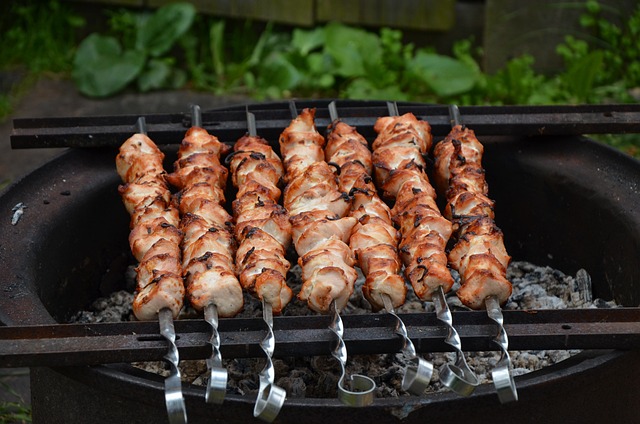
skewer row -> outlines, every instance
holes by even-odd
[[[336,209],[327,210],[324,218],[318,218],[317,211],[305,207],[301,209],[295,200],[301,197],[287,199],[287,191],[292,192],[301,184],[309,184],[308,180],[321,179],[313,172],[323,172],[324,154],[324,140],[320,135],[318,143],[314,148],[320,155],[318,162],[310,161],[305,164],[309,157],[300,157],[300,150],[295,154],[287,154],[287,149],[294,152],[301,145],[312,145],[303,133],[302,142],[294,140],[293,147],[284,145],[292,142],[283,135],[280,140],[285,170],[292,173],[278,176],[288,182],[285,191],[285,205],[290,213],[299,218],[292,218],[295,248],[300,252],[301,245],[310,225],[317,229],[328,223],[342,221],[347,226],[344,238],[348,241],[354,227],[363,227],[371,217],[369,213],[351,214],[359,218],[352,221],[342,217],[348,213],[352,197],[364,193],[371,199],[377,199],[376,188],[372,182],[372,169],[367,170],[363,164],[366,160],[355,159],[347,160],[337,163],[327,155],[327,159],[335,169],[336,174],[328,180],[343,181],[340,173],[345,171],[347,164],[351,166],[349,173],[357,172],[356,178],[362,178],[361,186],[352,185],[347,192],[343,191],[337,200],[348,203],[337,213],[333,214]],[[365,406],[373,403],[375,383],[371,378],[360,375],[347,376],[345,368],[348,358],[346,346],[343,341],[344,327],[340,315],[340,310],[345,304],[353,290],[353,282],[349,277],[345,282],[346,295],[331,298],[327,301],[316,297],[314,290],[326,283],[314,273],[310,277],[307,273],[307,290],[298,297],[308,301],[311,308],[323,313],[329,313],[332,317],[329,327],[337,339],[330,353],[341,365],[341,376],[338,383],[338,398],[348,406]],[[466,363],[459,336],[453,324],[452,317],[445,298],[445,290],[450,289],[451,285],[447,283],[435,283],[428,293],[420,291],[424,288],[414,284],[414,289],[422,300],[433,301],[437,318],[445,325],[449,332],[445,341],[456,351],[456,364],[446,364],[440,372],[440,378],[445,385],[460,395],[470,395],[478,384],[478,379]],[[260,345],[265,354],[266,364],[259,376],[260,387],[253,415],[267,422],[274,421],[285,401],[286,392],[275,384],[275,371],[271,360],[275,347],[275,339],[273,329],[273,299],[267,299],[264,292],[259,292],[253,284],[244,287],[261,300],[263,308],[263,319],[267,328],[266,334]],[[374,310],[383,309],[395,319],[395,332],[402,340],[402,352],[408,363],[403,378],[402,388],[415,395],[421,395],[431,379],[433,368],[432,364],[418,356],[401,318],[395,313],[394,300],[390,294],[383,291],[386,287],[384,282],[375,286],[367,280],[367,297],[370,301]],[[162,336],[167,340],[168,352],[165,358],[171,369],[170,376],[166,378],[165,393],[168,415],[171,423],[187,423],[186,410],[182,395],[178,365],[179,359],[175,341],[176,337],[173,322],[176,312],[166,306],[157,312]],[[220,404],[224,401],[227,379],[226,369],[222,365],[222,357],[220,351],[220,337],[218,333],[219,311],[221,299],[204,295],[208,299],[201,308],[211,329],[210,343],[213,354],[207,359],[209,378],[205,399],[209,403]],[[496,296],[488,296],[485,302],[488,315],[498,326],[499,330],[494,341],[501,350],[501,359],[493,373],[494,382],[500,401],[504,403],[517,400],[517,394],[514,382],[510,372],[510,362],[508,352],[508,338],[504,328],[500,304]],[[185,198],[184,192],[193,186],[210,184],[215,180],[214,193],[222,192],[226,179],[226,172],[216,159],[211,165],[197,161],[191,163],[183,158],[176,163],[176,172],[168,177],[169,181],[190,180],[184,174],[178,175],[182,166],[193,166],[200,179],[189,183],[181,182],[181,191],[178,196],[179,202]],[[376,177],[386,193],[390,185],[396,184],[395,193],[399,193],[404,182],[391,181],[407,169],[412,169],[423,179],[424,166],[416,166],[414,162],[404,165],[403,169],[380,165],[375,158],[375,145],[379,148],[389,142],[380,135],[374,144],[374,160]],[[199,107],[192,107],[192,128],[205,132],[207,137],[215,139],[214,156],[218,158],[226,152],[223,145],[201,128],[202,123]],[[259,152],[236,151],[226,159],[234,162],[231,169],[237,169],[248,154],[252,159],[261,162],[266,158]],[[248,137],[257,137],[254,116],[247,110],[247,123]],[[332,123],[329,129],[331,132],[341,122],[334,102],[329,107]],[[293,121],[289,129],[294,131],[300,127],[296,105],[291,101],[290,106]],[[194,303],[193,279],[199,272],[187,273],[187,292],[191,296],[190,301]],[[269,190],[258,189],[256,207],[263,206],[260,194],[267,200],[278,202],[276,198],[270,200],[266,194]],[[460,117],[457,108],[451,108],[451,121],[454,128],[460,125]],[[400,118],[395,103],[389,103],[389,119]],[[207,261],[214,252],[208,251],[201,256],[191,257],[191,261]],[[222,231],[230,222],[217,222],[211,229],[215,232]],[[415,274],[410,274],[410,262],[405,261],[407,277],[413,284]],[[278,313],[290,299],[290,295],[282,302],[280,298],[277,302]],[[313,261],[302,254],[299,262],[304,266]],[[144,134],[144,118],[140,118],[138,132]],[[428,147],[416,151],[418,155],[427,155]],[[247,236],[244,232],[240,234],[236,233],[236,239],[241,240]],[[396,242],[388,243],[396,252],[399,248]],[[216,198],[211,200],[221,205],[225,199]],[[245,259],[255,251],[255,246],[244,255]],[[398,274],[401,267],[398,261],[395,271],[391,274]],[[344,243],[332,236],[328,238],[336,243]],[[346,267],[356,259],[347,257]],[[404,218],[396,215],[394,219],[396,224]],[[414,138],[412,142],[416,144],[427,143]],[[220,284],[214,277],[208,284]],[[186,224],[181,226],[184,233],[189,231]],[[305,187],[306,190],[317,191],[316,187]],[[304,181],[294,182],[301,174]],[[315,130],[312,114],[310,127]],[[209,169],[218,169],[218,174],[211,173]],[[186,270],[193,263],[183,263]],[[419,265],[424,268],[423,279],[428,271],[423,265]],[[398,212],[392,211],[386,210],[390,216]],[[353,171],[359,165],[363,165],[361,170]],[[411,175],[406,175],[402,178],[417,178]],[[309,221],[311,216],[321,221]],[[401,236],[409,236],[410,232],[406,231]],[[322,235],[322,231],[309,237]],[[233,311],[224,316],[234,316]],[[257,273],[265,273],[266,267]],[[338,189],[337,186],[323,190]],[[240,218],[238,213],[234,213],[236,219]],[[352,255],[351,250],[347,250],[347,255]],[[347,275],[344,270],[339,270],[343,275]],[[244,231],[252,231],[248,226]],[[372,272],[367,264],[367,272]],[[319,268],[323,272],[329,268]],[[401,302],[405,302],[403,292]],[[358,256],[363,255],[355,249]],[[212,152],[207,150],[209,158]],[[416,218],[416,227],[420,224]],[[147,315],[140,319],[149,319]],[[354,128],[348,127],[356,134]],[[241,273],[240,268],[234,272]],[[309,132],[309,128],[301,130]],[[259,226],[256,231],[262,231]],[[417,194],[415,187],[413,194]],[[188,142],[186,150],[190,147]],[[303,267],[303,279],[305,274]]]

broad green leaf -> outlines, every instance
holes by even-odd
[[[421,80],[425,83],[439,96],[448,96],[463,93],[473,88],[477,78],[476,72],[466,64],[450,57],[422,51],[418,51],[414,57],[407,65],[409,72],[417,78]]]
[[[400,87],[393,85],[394,86],[379,87],[375,86],[371,81],[363,78],[359,78],[352,81],[341,94],[345,98],[367,100],[382,100],[405,101],[409,98],[407,94],[401,91]]]
[[[310,73],[314,74],[318,74],[325,73],[331,70],[331,62],[327,55],[320,53],[310,53],[306,58],[306,64],[308,68]]]
[[[74,67],[72,75],[80,92],[86,95],[96,97],[103,97],[111,95],[121,90],[134,80],[141,71],[145,62],[145,56],[139,52],[129,51],[123,51],[116,38],[92,34],[82,41],[74,58]]]
[[[157,57],[169,51],[178,38],[184,34],[190,27],[196,14],[196,9],[191,3],[173,3],[160,8],[148,19],[140,26],[137,33],[136,46],[138,50],[146,51],[150,56]]]
[[[143,70],[143,71],[139,76],[137,80],[138,88],[143,92],[166,87],[168,79],[171,73],[171,66],[165,61],[155,59],[151,59]]]
[[[330,55],[335,63],[335,74],[346,77],[355,77],[367,75],[367,70],[374,70],[377,65],[381,63],[382,49],[379,38],[374,34],[367,32],[363,30],[349,27],[340,24],[334,23],[325,26],[325,52]]]
[[[308,30],[294,29],[291,44],[301,55],[306,56],[312,51],[322,46],[325,42],[325,29],[320,27],[313,30]]]
[[[301,81],[301,76],[298,70],[280,53],[274,52],[263,61],[261,71],[258,77],[258,82],[261,87],[274,87],[283,91],[292,89]]]

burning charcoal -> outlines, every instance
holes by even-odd
[[[591,301],[591,288],[590,279],[586,271],[579,270],[575,278],[548,267],[542,267],[526,262],[513,261],[509,266],[507,275],[513,284],[513,294],[504,309],[585,308],[607,308],[616,307],[614,302],[595,298]],[[279,358],[274,360],[278,384],[286,389],[290,398],[335,398],[337,382],[335,359],[329,356],[313,357]],[[353,355],[347,365],[349,373],[358,373],[373,376],[378,384],[376,396],[381,397],[408,396],[401,388],[401,381],[404,364],[402,354]],[[130,319],[132,292],[119,290],[108,297],[97,299],[87,311],[80,311],[72,318],[71,322],[93,322],[118,320],[125,321]],[[264,364],[264,358],[241,358],[222,361],[229,372],[228,393],[243,395],[255,393],[258,388],[257,374]],[[577,354],[578,350],[566,351],[543,350],[526,352],[510,351],[514,375],[522,375],[554,364]],[[482,382],[490,382],[492,369],[499,357],[498,352],[466,352],[470,365]],[[453,352],[426,354],[435,367],[428,393],[448,390],[439,380],[439,370],[443,364],[453,361],[456,356]],[[403,313],[421,312],[433,313],[433,304],[429,302],[422,303],[409,289],[406,303],[397,310]],[[312,313],[305,303],[294,298],[283,312],[284,316],[300,316]],[[202,385],[207,383],[199,366],[188,366],[183,371],[184,381]],[[262,316],[260,302],[248,295],[244,310],[240,316],[247,318],[256,318]],[[355,295],[348,308],[349,314],[371,313],[369,303]],[[164,375],[165,371],[160,362],[136,365],[150,372]],[[296,265],[289,274],[289,282],[294,291],[299,290],[300,282],[295,280],[301,269]],[[447,300],[453,310],[462,307],[456,296],[451,294]],[[128,277],[133,282],[134,273]]]
[[[295,370],[288,376],[281,378],[277,380],[276,384],[284,389],[287,393],[287,397],[292,398],[302,398],[306,397],[307,388],[304,377],[306,375],[303,371]]]

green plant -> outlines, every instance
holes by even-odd
[[[32,1],[11,2],[5,13],[0,16],[0,26],[7,29],[0,38],[0,68],[7,68],[20,65],[26,67],[28,71],[36,73],[43,72],[65,72],[70,70],[70,62],[76,46],[76,31],[85,25],[85,20],[70,7],[55,1]]]
[[[162,7],[152,14],[133,17],[126,12],[119,18],[112,16],[111,23],[113,31],[119,33],[120,37],[108,35],[91,34],[80,43],[73,62],[73,77],[80,91],[85,95],[97,97],[109,96],[127,87],[131,82],[136,81],[138,89],[142,92],[160,88],[174,88],[182,86],[186,80],[184,72],[176,67],[176,58],[168,54],[176,42],[190,27],[196,14],[194,6],[189,3],[173,3]]]
[[[0,380],[0,390],[16,398],[16,401],[6,401],[0,402],[0,423],[30,423],[32,422],[30,406],[25,403],[24,399],[4,381]],[[2,184],[0,181],[0,187]]]
[[[557,52],[565,62],[566,70],[558,75],[561,86],[569,93],[568,100],[574,102],[599,102],[604,100],[622,102],[634,101],[628,91],[640,85],[640,24],[640,3],[634,10],[630,16],[625,20],[616,9],[606,8],[594,0],[590,0],[584,3],[585,12],[580,19],[580,25],[590,32],[579,39],[571,35],[565,37],[565,42],[557,46]],[[618,18],[619,24],[613,22],[606,15]]]

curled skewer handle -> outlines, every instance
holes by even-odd
[[[450,124],[452,128],[458,125],[462,125],[462,121],[460,112],[458,106],[454,104],[449,105]]]
[[[408,336],[407,330],[405,324],[395,312],[391,299],[387,294],[381,295],[386,312],[392,315],[396,320],[396,324],[395,333],[401,337],[403,341],[402,353],[411,364],[405,367],[402,383],[402,389],[414,395],[421,395],[430,383],[433,371],[433,364],[417,356],[415,347]]]
[[[286,391],[280,387],[274,384],[275,376],[275,369],[272,360],[272,356],[275,349],[275,337],[273,331],[273,317],[272,306],[270,303],[263,301],[263,319],[267,326],[267,333],[260,345],[264,352],[266,357],[266,363],[259,376],[259,390],[254,409],[254,417],[257,417],[267,422],[272,422],[278,415],[283,405],[286,398]]]
[[[334,300],[331,305],[332,320],[329,329],[336,335],[336,344],[331,353],[333,357],[339,361],[341,368],[341,375],[338,384],[338,398],[343,404],[354,407],[361,407],[370,405],[373,402],[376,385],[372,379],[366,376],[354,374],[349,379],[346,375],[347,350],[343,339],[344,331],[344,326]]]
[[[489,318],[493,320],[498,326],[498,333],[494,341],[500,348],[501,352],[501,357],[495,368],[492,371],[492,377],[500,402],[504,404],[518,400],[518,395],[514,379],[511,372],[511,361],[508,352],[508,337],[504,327],[504,323],[502,311],[498,299],[494,296],[490,296],[485,299],[485,304]]]
[[[202,127],[202,118],[201,109],[199,105],[192,105],[191,108],[191,114],[192,126],[195,127]]]
[[[436,311],[437,318],[446,325],[448,331],[448,335],[444,342],[455,348],[456,356],[456,363],[453,365],[448,363],[444,365],[440,372],[440,378],[443,384],[455,392],[463,396],[467,396],[471,394],[479,384],[479,379],[469,367],[464,356],[460,337],[453,324],[452,315],[447,303],[443,289],[440,287],[433,295],[433,300]]]
[[[180,371],[178,367],[179,361],[179,355],[177,347],[175,343],[176,337],[173,321],[173,316],[171,310],[167,308],[163,308],[159,313],[159,323],[161,335],[166,339],[169,346],[167,353],[164,358],[170,367],[170,371],[169,376],[165,378],[165,401],[170,424],[187,424],[187,419],[186,407],[182,392],[182,388]]]
[[[212,303],[205,307],[204,314],[205,321],[211,326],[211,337],[209,342],[212,348],[212,354],[206,361],[207,367],[209,371],[209,379],[205,394],[205,402],[213,404],[222,404],[225,398],[228,376],[228,372],[222,365],[222,356],[220,350],[220,339],[218,329],[219,320],[217,306]]]

